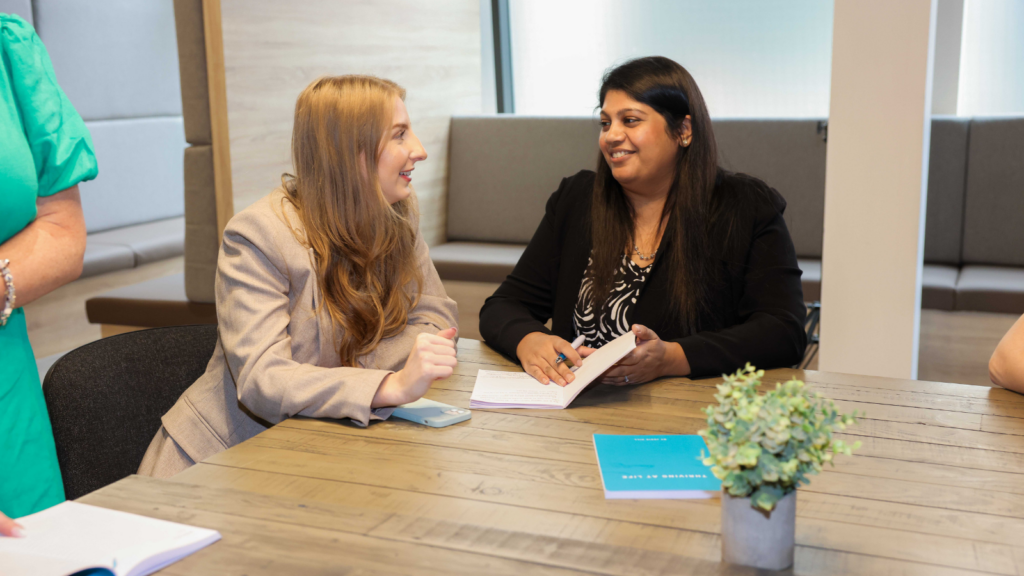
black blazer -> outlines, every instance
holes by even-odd
[[[695,378],[731,373],[749,362],[762,369],[792,366],[800,362],[806,345],[804,322],[806,312],[795,251],[782,215],[787,203],[776,191],[754,177],[719,171],[713,198],[724,216],[712,230],[713,245],[720,250],[724,285],[712,295],[714,305],[699,317],[700,331],[693,333],[680,322],[674,322],[664,310],[668,295],[668,276],[656,260],[634,309],[631,322],[649,327],[663,339],[681,344]],[[488,344],[514,360],[520,340],[531,332],[555,334],[571,342],[575,335],[573,314],[591,250],[590,223],[594,172],[584,171],[565,179],[547,203],[545,216],[512,273],[486,301],[480,313],[480,331]],[[543,325],[551,318],[552,330]]]

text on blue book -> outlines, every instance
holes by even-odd
[[[649,479],[666,478],[664,479],[673,478],[707,478],[706,474],[652,474],[650,475],[622,475],[622,479]]]

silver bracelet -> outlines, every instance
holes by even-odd
[[[5,326],[9,318],[13,312],[16,299],[13,277],[8,267],[10,262],[6,258],[0,261],[0,277],[2,277],[6,288],[5,293],[5,302],[3,310],[0,314],[0,327]]]

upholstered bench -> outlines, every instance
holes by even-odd
[[[82,277],[87,277],[123,269],[131,268],[157,261],[182,255],[184,250],[184,217],[178,217],[88,234]]]
[[[1016,224],[1024,209],[1024,165],[1015,158],[1024,140],[1024,118],[967,118],[935,116],[932,124],[921,305],[925,309],[1024,313],[1024,228]],[[511,271],[543,215],[546,200],[564,177],[596,164],[599,125],[591,118],[547,118],[512,116],[473,116],[452,118],[448,211],[448,242],[430,249],[441,280],[498,283]],[[820,299],[827,126],[824,119],[722,119],[714,122],[722,167],[762,178],[787,198],[786,218],[803,274],[804,297],[808,302]]]
[[[86,312],[90,323],[100,324],[104,337],[134,329],[193,324],[217,324],[215,304],[190,302],[185,293],[184,274],[176,274],[109,291],[86,302]]]

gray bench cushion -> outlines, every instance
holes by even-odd
[[[99,175],[97,179],[80,184],[83,209],[88,231],[95,232],[155,220],[182,216],[184,212],[183,189],[183,150],[185,146],[182,121],[180,117],[86,122],[93,139],[99,168]]]
[[[80,277],[83,278],[134,267],[135,255],[128,246],[98,243],[90,236],[87,240],[83,264],[83,270]]]
[[[526,244],[504,244],[461,242],[450,242],[430,249],[431,258],[442,280],[451,280],[485,282],[502,282],[511,272],[526,248]]]
[[[562,178],[570,176],[582,169],[595,169],[598,156],[599,121],[590,118],[533,117],[496,115],[453,117],[451,122],[448,201],[447,238],[451,241],[498,242],[523,244],[529,241],[543,216],[547,199],[558,187]]]
[[[180,217],[115,229],[88,235],[84,260],[82,278],[133,267],[152,262],[182,255],[184,247],[184,218]]]
[[[122,1],[34,0],[35,26],[48,51],[61,86],[80,115],[87,120],[181,115],[181,106],[173,6],[171,1],[143,2]],[[100,168],[102,177],[104,168],[101,160]]]
[[[92,298],[86,301],[86,310],[89,323],[147,327],[153,327],[217,323],[216,310],[214,304],[189,302],[185,295],[183,274],[177,274],[113,290]]]
[[[922,308],[952,310],[954,306],[954,297],[958,271],[956,267],[926,264],[923,269],[922,280]],[[821,278],[821,260],[802,258],[797,260],[802,273],[802,286],[805,301],[810,302],[820,300]]]
[[[745,119],[722,119],[713,121],[713,128],[718,145],[720,165],[728,170],[745,173],[761,179],[777,190],[787,201],[787,208],[784,216],[799,257],[821,259],[822,247],[826,152],[824,133],[819,130],[819,123],[825,119],[775,119],[767,120]]]
[[[182,255],[184,251],[184,217],[178,217],[89,234],[87,244],[126,247],[133,255],[132,267]]]
[[[1024,269],[1018,268],[967,265],[962,268],[957,285],[956,310],[964,310],[1020,314],[1024,313]]]
[[[925,262],[958,266],[961,262],[961,252],[968,137],[970,122],[969,118],[945,117],[933,117],[931,131],[924,256]]]
[[[1001,266],[1024,266],[1024,227],[1020,224],[1024,209],[1024,117],[1012,118],[975,118],[972,122],[970,132],[963,246],[963,263],[968,264],[983,264]]]
[[[921,307],[924,309],[953,310],[955,306],[956,285],[960,270],[954,266],[929,264],[924,264],[922,272],[922,296]]]
[[[803,297],[805,302],[811,302],[820,300],[821,272],[821,261],[816,259],[809,259],[799,258],[798,265],[803,273],[801,277],[802,283]]]

